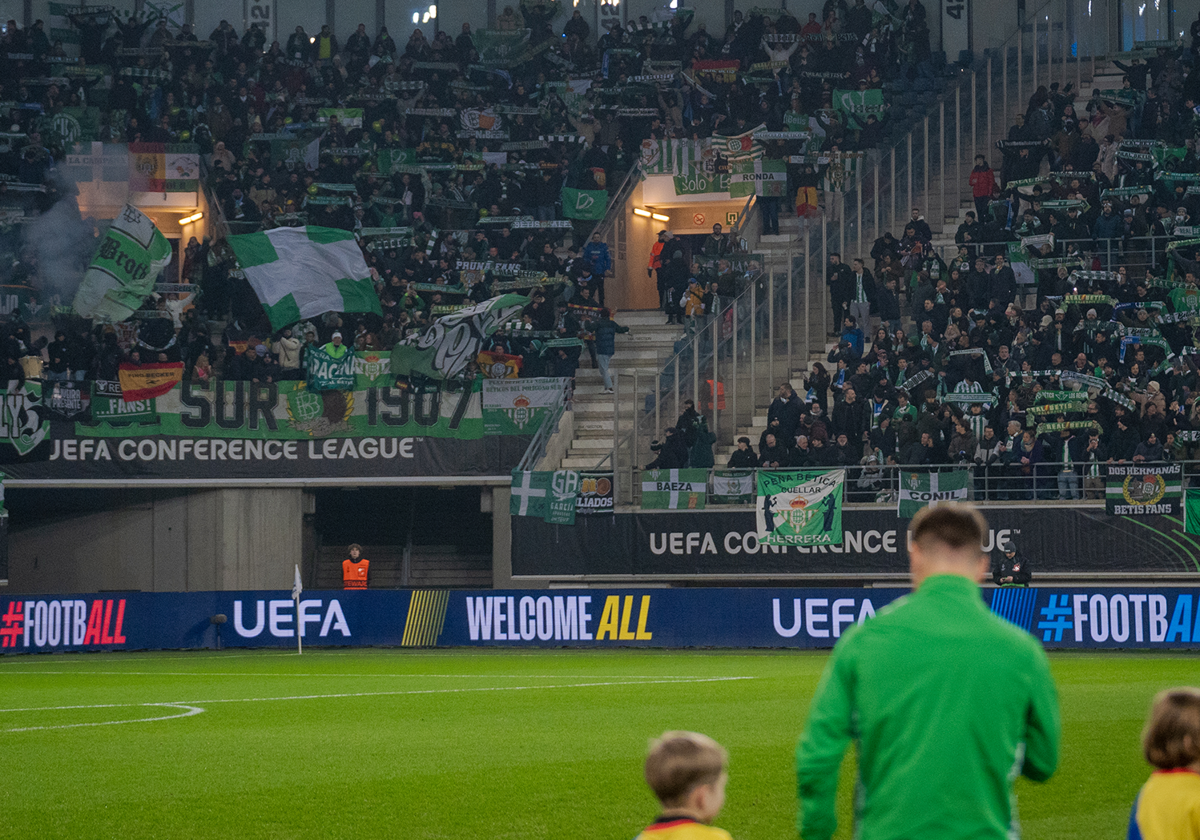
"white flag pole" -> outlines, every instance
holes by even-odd
[[[302,654],[302,639],[303,625],[300,614],[300,596],[303,590],[298,565],[296,563],[295,568],[294,583],[292,591],[292,597],[295,605],[297,646],[298,654]]]

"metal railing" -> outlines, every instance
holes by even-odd
[[[1098,462],[1093,476],[1090,463],[1074,464],[1066,471],[1060,463],[1046,461],[1026,466],[1019,464],[979,464],[973,463],[908,465],[891,463],[883,464],[861,464],[796,468],[810,472],[826,470],[845,470],[844,501],[850,504],[883,507],[897,506],[902,481],[913,475],[966,471],[971,475],[967,487],[967,499],[976,502],[1040,502],[1092,504],[1105,501],[1106,462]],[[718,472],[759,472],[752,470],[717,466],[709,470],[706,507],[747,509],[755,506],[755,500],[725,505],[715,505],[712,501],[714,474]],[[1200,460],[1167,462],[1137,462],[1141,466],[1177,463],[1183,465],[1183,490],[1200,485]],[[641,470],[633,470],[632,475],[633,493],[627,504],[641,505]],[[786,472],[790,468],[771,468],[769,472]],[[1129,460],[1114,463],[1129,465]]]

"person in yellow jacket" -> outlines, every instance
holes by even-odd
[[[715,740],[699,733],[683,731],[668,731],[653,742],[645,763],[644,773],[646,781],[663,806],[657,819],[637,836],[636,840],[732,840],[728,832],[709,825],[724,807],[728,754]]]
[[[356,543],[348,547],[349,558],[342,561],[344,590],[366,590],[368,581],[369,560],[361,557],[362,550],[360,545]]]

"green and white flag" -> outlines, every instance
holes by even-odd
[[[434,379],[446,379],[459,375],[483,348],[484,341],[503,325],[516,317],[531,300],[527,296],[507,294],[459,310],[437,319],[419,334],[407,337],[393,348],[390,363],[391,374],[398,377],[416,374]]]
[[[753,504],[755,496],[756,488],[755,470],[714,470],[712,480],[712,491],[710,498],[714,504]]]
[[[731,197],[747,197],[751,195],[781,197],[785,195],[787,184],[787,163],[782,160],[759,158],[737,161],[731,164],[731,173],[729,179],[729,193]]]
[[[885,109],[883,95],[883,91],[879,89],[871,89],[863,91],[834,89],[832,96],[832,104],[834,109],[845,115],[848,128],[859,129],[866,125],[868,114],[875,114],[878,119],[882,119]]]
[[[353,234],[339,229],[308,226],[304,227],[283,227],[259,233],[231,236],[227,238],[248,281],[262,303],[273,329],[279,329],[303,319],[316,317],[328,312],[370,312],[383,315],[369,270]]]
[[[757,536],[761,544],[784,546],[840,545],[843,541],[842,516],[845,470],[817,471],[790,470],[786,471],[759,471],[757,475]]]
[[[318,111],[318,121],[327,122],[330,117],[336,116],[343,128],[362,128],[363,122],[363,108],[320,108]]]
[[[594,220],[604,219],[606,211],[608,198],[607,190],[584,190],[567,187],[562,187],[561,196],[564,217],[571,219]]]
[[[544,418],[564,402],[569,380],[564,378],[539,377],[519,379],[486,379],[483,383],[482,406],[485,434],[531,434],[537,430]]]
[[[1200,489],[1187,489],[1185,496],[1185,533],[1194,534],[1200,534]]]
[[[641,481],[641,509],[704,509],[706,504],[708,469],[673,469],[671,470],[647,470],[642,472]]]
[[[513,470],[510,501],[510,516],[527,516],[545,519],[547,500],[551,473]]]
[[[575,521],[577,497],[581,486],[580,472],[571,470],[527,472],[514,469],[512,476],[510,507],[510,515],[539,517],[550,524],[573,525]]]
[[[155,280],[171,259],[171,246],[149,218],[131,205],[126,205],[112,224],[100,244],[74,297],[73,308],[78,315],[95,320],[113,323],[126,320],[152,292]]]
[[[100,121],[101,111],[99,107],[89,107],[69,106],[61,109],[46,119],[48,132],[66,149],[70,150],[74,143],[89,143],[96,140]]]
[[[319,347],[310,347],[305,355],[307,387],[312,391],[353,390],[355,386],[355,366],[356,354],[348,348],[341,358],[337,358]]]
[[[899,519],[911,519],[921,508],[946,502],[967,500],[971,482],[970,472],[966,470],[937,473],[901,473],[897,512]]]

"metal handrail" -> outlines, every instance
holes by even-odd
[[[545,417],[532,438],[524,454],[514,469],[522,471],[530,471],[534,469],[537,463],[545,454],[549,440],[558,429],[559,422],[566,410],[566,402],[564,401],[555,408],[553,412]]]

